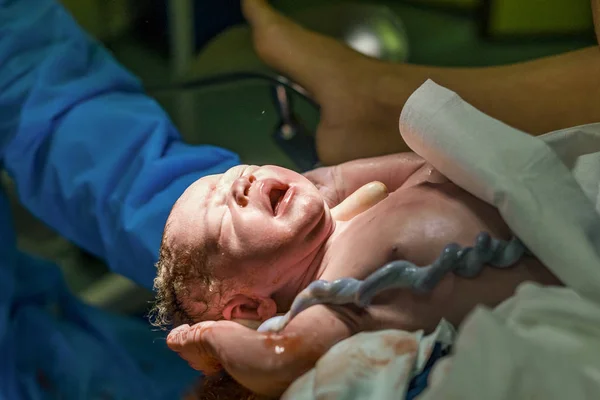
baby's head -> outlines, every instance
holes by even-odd
[[[173,207],[164,230],[155,282],[157,301],[153,310],[154,323],[161,326],[224,319],[266,320],[280,311],[286,311],[297,293],[312,281],[316,272],[313,261],[333,231],[334,225],[329,209],[317,188],[303,176],[295,172],[276,166],[254,166],[240,165],[223,174],[207,176],[190,185]]]

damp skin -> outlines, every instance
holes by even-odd
[[[477,236],[474,246],[462,248],[456,244],[448,244],[439,256],[431,265],[420,267],[406,260],[393,261],[383,266],[362,281],[352,278],[342,278],[332,282],[322,281],[314,281],[296,297],[289,312],[284,315],[274,317],[266,321],[258,328],[258,332],[278,332],[284,329],[289,322],[301,312],[312,306],[321,304],[342,305],[353,304],[364,308],[368,306],[376,295],[389,289],[409,289],[421,292],[430,292],[448,272],[452,272],[462,277],[475,278],[483,269],[486,264],[496,268],[506,268],[514,265],[528,252],[525,246],[518,238],[514,237],[509,241],[492,238],[488,233],[482,232]]]
[[[247,253],[235,263],[236,272],[254,268],[260,278],[255,286],[250,286],[248,280],[232,273],[233,278],[245,285],[244,294],[256,289],[252,298],[273,296],[278,308],[265,318],[246,318],[238,314],[239,319],[266,321],[280,312],[288,312],[296,296],[315,281],[334,282],[348,277],[364,282],[383,266],[399,260],[409,260],[416,266],[431,266],[448,244],[454,242],[466,247],[472,246],[478,232],[488,232],[492,238],[511,239],[510,231],[494,208],[465,192],[450,182],[433,182],[431,170],[425,165],[401,158],[395,158],[409,167],[404,168],[394,164],[388,172],[382,172],[383,165],[370,161],[353,164],[361,174],[361,178],[342,177],[338,182],[354,182],[350,188],[334,189],[345,197],[379,176],[389,189],[389,195],[375,205],[346,221],[336,221],[334,232],[325,240],[326,254],[309,261],[321,272],[302,281],[277,274],[267,277],[270,272],[277,271],[287,274],[304,271],[302,264],[290,264],[285,253],[277,253],[277,263],[253,263]],[[432,331],[442,318],[457,326],[476,305],[481,304],[492,307],[510,296],[516,287],[524,281],[556,283],[544,267],[532,257],[527,257],[512,268],[484,268],[476,279],[463,278],[456,273],[447,273],[432,291],[424,296],[412,289],[388,287],[377,294],[366,308],[316,304],[307,308],[294,317],[284,329],[276,335],[257,331],[217,316],[207,335],[197,338],[197,342],[178,344],[168,341],[169,346],[176,351],[196,369],[203,370],[203,359],[213,358],[238,382],[258,393],[278,396],[287,385],[311,368],[319,357],[335,344],[359,332],[387,329]],[[262,235],[248,235],[249,240],[256,238],[261,244],[272,244],[264,236],[276,231],[261,229]],[[193,192],[188,210],[197,210],[200,203]],[[254,189],[264,177],[254,171],[239,172],[255,174]],[[281,285],[293,283],[285,293],[269,285]],[[285,338],[296,337],[302,340],[290,345]],[[371,163],[377,171],[372,174],[365,174]],[[319,191],[324,197],[336,194],[323,189]],[[387,279],[375,279],[377,289]],[[298,214],[299,222],[306,221],[305,215]],[[211,212],[210,217],[219,220],[219,215]],[[252,251],[251,247],[237,250]],[[252,197],[246,207],[251,207]],[[205,227],[199,222],[195,227]]]

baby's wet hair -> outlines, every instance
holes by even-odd
[[[186,305],[183,299],[189,298],[190,292],[193,287],[202,287],[209,288],[214,281],[209,259],[209,249],[204,244],[198,244],[194,246],[180,245],[170,238],[168,224],[166,225],[162,240],[157,265],[157,274],[154,280],[154,288],[156,295],[156,299],[149,313],[149,318],[152,325],[164,330],[183,324],[193,324],[202,318],[202,312],[196,311],[192,313]],[[194,305],[205,303],[207,311],[209,304],[209,298],[199,298],[194,292]]]

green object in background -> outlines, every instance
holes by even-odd
[[[441,7],[448,8],[469,9],[473,9],[477,8],[482,5],[482,0],[407,0],[407,2],[417,4],[424,4],[422,5]]]
[[[80,25],[91,35],[100,40],[108,40],[118,36],[125,32],[131,25],[131,15],[130,4],[128,0],[60,0],[60,2],[73,16]]]
[[[593,24],[590,0],[484,0],[486,19],[484,29],[484,34],[490,37],[523,36],[546,36],[583,35],[593,31]]]

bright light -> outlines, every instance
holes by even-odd
[[[361,31],[357,31],[359,32],[354,32],[346,39],[346,43],[352,48],[357,51],[363,54],[371,57],[378,58],[381,56],[381,48],[380,41],[373,33]]]

